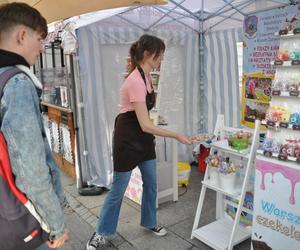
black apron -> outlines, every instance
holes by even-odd
[[[121,172],[125,172],[133,170],[137,166],[142,162],[147,160],[151,160],[156,158],[154,141],[155,137],[151,134],[143,132],[139,124],[135,111],[128,111],[128,112],[119,114],[115,120],[115,124],[113,140],[113,155],[114,171]],[[146,87],[147,94],[146,97],[146,103],[148,111],[154,107],[155,101],[155,97],[154,90],[149,94]],[[146,85],[146,81],[144,73],[142,69],[139,66],[138,69]]]

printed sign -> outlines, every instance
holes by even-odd
[[[254,250],[269,249],[267,250],[286,249],[287,247],[290,249],[300,249],[300,169],[287,167],[279,162],[278,163],[261,160],[256,160],[256,171],[253,224],[252,233],[252,245]]]

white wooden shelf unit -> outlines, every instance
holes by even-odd
[[[219,114],[214,132],[215,135],[220,137],[220,140],[212,143],[211,146],[211,155],[216,149],[219,152],[224,152],[231,157],[241,158],[246,164],[245,174],[242,183],[236,183],[236,189],[231,192],[226,192],[219,186],[209,181],[209,166],[206,170],[199,199],[193,226],[191,238],[197,238],[214,249],[221,250],[231,250],[234,246],[251,237],[251,226],[245,227],[239,224],[241,213],[244,211],[252,213],[253,212],[243,206],[251,169],[253,167],[259,140],[259,133],[260,121],[255,121],[255,129],[252,136],[252,143],[249,150],[236,151],[228,146],[228,141],[224,139],[224,134],[229,131],[237,131],[242,129],[231,128],[224,126],[224,116]],[[207,188],[216,191],[217,195],[216,204],[216,220],[210,224],[200,227],[199,224],[205,196]],[[234,220],[233,220],[226,215],[224,211],[225,205],[229,203],[237,208],[236,214]],[[229,201],[224,197],[229,197],[239,201],[237,204]]]

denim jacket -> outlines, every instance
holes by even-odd
[[[12,170],[15,176],[15,182],[17,187],[31,200],[40,216],[48,225],[50,229],[50,237],[55,238],[59,237],[63,234],[65,226],[64,224],[63,207],[67,202],[61,184],[59,170],[54,160],[46,137],[41,114],[40,113],[39,98],[35,87],[31,79],[25,73],[20,73],[11,78],[7,83],[4,89],[0,107],[1,129],[6,140],[8,147]],[[9,68],[9,67],[0,68],[0,74]]]

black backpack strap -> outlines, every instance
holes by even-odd
[[[3,90],[5,86],[5,85],[8,81],[11,78],[15,75],[22,72],[19,68],[15,67],[12,68],[7,70],[0,74],[0,99],[1,99],[3,94]]]

